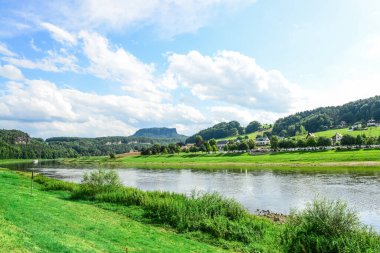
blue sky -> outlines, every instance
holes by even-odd
[[[0,1],[0,128],[14,128],[24,130],[37,137],[64,136],[90,136],[128,135],[140,128],[160,126],[176,127],[180,133],[191,135],[198,130],[222,121],[237,120],[244,125],[253,120],[270,123],[288,114],[320,106],[335,105],[380,94],[380,2],[375,0],[302,1],[298,0],[277,1],[271,0],[207,0],[179,1],[175,0],[129,1],[104,0],[66,1]]]

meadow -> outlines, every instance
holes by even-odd
[[[281,152],[252,155],[247,153],[218,153],[214,154],[198,153],[186,153],[162,155],[156,155],[142,156],[142,155],[122,157],[111,159],[107,157],[85,157],[69,159],[59,159],[63,163],[79,164],[84,163],[104,163],[130,167],[169,168],[243,168],[247,169],[264,168],[271,168],[279,167],[284,169],[295,167],[299,169],[302,168],[308,169],[312,167],[326,168],[337,167],[362,167],[376,169],[380,168],[380,149],[360,149],[358,150],[338,150],[316,151],[292,152]]]
[[[99,207],[94,203],[83,201],[69,201],[70,193],[63,191],[42,191],[42,186],[37,183],[31,197],[30,192],[30,178],[5,170],[0,170],[0,252],[126,252],[126,247],[131,252],[225,252],[219,247],[214,247],[206,243],[199,242],[184,235],[175,233],[171,229],[159,227],[134,220],[122,213]],[[122,212],[137,213],[141,210],[131,208],[130,210],[124,209]]]
[[[76,184],[47,178],[38,174],[33,195],[29,193],[30,177],[27,173],[14,172],[0,169],[0,252],[125,252],[127,247],[129,252],[307,252],[378,252],[380,248],[380,239],[378,234],[361,225],[356,214],[348,209],[344,203],[338,201],[314,200],[305,210],[292,213],[285,224],[276,224],[268,219],[249,214],[238,202],[213,193],[186,195],[164,192],[148,192],[121,186],[118,181],[117,174],[112,171],[99,170],[86,176],[82,184]]]
[[[380,127],[368,127],[368,129],[362,130],[357,130],[353,131],[348,129],[350,128],[344,128],[328,130],[314,133],[316,137],[325,137],[330,138],[336,134],[336,133],[340,133],[342,135],[352,135],[350,136],[364,135],[367,137],[374,137],[376,138],[380,136]],[[296,136],[296,138],[305,138],[306,136],[307,135],[304,135],[300,136]]]

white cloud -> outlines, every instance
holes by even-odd
[[[167,126],[176,123],[186,125],[193,125],[205,122],[205,117],[200,111],[190,106],[182,104],[160,103],[134,98],[129,96],[103,95],[88,93],[73,89],[59,88],[53,83],[42,80],[25,80],[21,82],[9,82],[5,90],[0,95],[0,122],[15,126],[19,125],[33,135],[43,137],[48,137],[54,135],[98,136],[131,134],[140,127],[153,126]]]
[[[22,72],[16,67],[12,65],[5,65],[1,66],[0,64],[0,76],[4,77],[11,80],[17,80],[22,79],[24,78]]]
[[[42,15],[40,19],[49,21],[45,27],[52,31],[55,36],[60,39],[71,40],[70,36],[65,33],[63,29],[56,26],[58,24],[68,30],[97,30],[118,31],[129,28],[153,27],[161,37],[169,38],[179,34],[194,32],[205,25],[214,17],[223,12],[230,12],[236,9],[240,9],[255,3],[255,0],[190,0],[186,1],[180,0],[153,0],[149,1],[131,0],[127,1],[113,0],[74,0],[47,4],[40,8],[45,10],[41,13],[40,9],[33,11],[38,15]],[[51,23],[57,24],[52,28]]]
[[[16,56],[16,53],[13,52],[8,49],[6,45],[0,42],[0,54],[7,56]]]
[[[10,120],[24,121],[28,122],[29,121],[33,122],[40,121],[44,122],[57,120],[70,121],[78,120],[79,116],[73,112],[71,104],[56,87],[53,83],[47,81],[37,80],[26,80],[25,83],[15,82],[9,82],[4,95],[0,97],[0,105],[9,109],[0,113],[0,118]]]
[[[41,52],[43,50],[38,47],[36,45],[33,38],[30,40],[30,46],[33,50],[37,52]]]
[[[83,40],[83,51],[90,62],[89,72],[100,78],[115,81],[123,84],[122,89],[134,96],[144,98],[150,100],[159,101],[163,98],[168,98],[168,93],[164,90],[176,88],[170,83],[168,79],[159,80],[154,76],[155,68],[153,64],[146,64],[142,62],[133,55],[122,48],[111,46],[106,38],[96,33],[92,33],[81,31],[80,36]]]
[[[294,97],[293,90],[297,89],[296,85],[290,83],[279,71],[273,70],[268,71],[257,65],[254,59],[238,52],[228,51],[220,51],[214,56],[205,56],[196,51],[192,51],[185,55],[173,54],[169,56],[169,67],[166,74],[173,75],[178,83],[191,90],[192,94],[202,100],[222,102],[227,104],[236,105],[254,110],[255,109],[266,110],[274,112],[288,112],[297,98]]]
[[[74,35],[73,35],[61,28],[57,26],[47,22],[42,22],[41,25],[44,29],[47,29],[50,33],[53,39],[63,44],[76,45],[77,41]]]
[[[59,72],[70,71],[77,72],[79,68],[76,64],[78,60],[77,60],[76,56],[69,54],[62,48],[59,52],[51,50],[47,50],[47,56],[43,58],[35,60],[34,61],[29,59],[18,57],[3,57],[2,59],[7,62],[13,65],[17,66],[21,68],[34,69],[38,69],[49,72]]]

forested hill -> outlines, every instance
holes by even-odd
[[[142,137],[161,138],[176,138],[181,141],[186,141],[184,140],[188,137],[186,136],[177,134],[176,128],[169,128],[163,127],[161,128],[148,128],[140,129],[132,136],[137,137]]]
[[[245,130],[244,127],[241,126],[239,122],[235,121],[230,121],[232,122],[222,122],[215,125],[209,128],[202,130],[186,139],[186,143],[195,143],[195,139],[197,135],[201,135],[204,140],[208,140],[213,138],[217,139],[235,135],[243,134]]]
[[[38,138],[31,138],[27,133],[17,130],[0,130],[0,159],[21,158],[28,158],[33,159],[38,158],[51,159],[63,157],[93,156],[102,155],[108,155],[112,153],[116,154],[128,152],[131,150],[140,150],[141,148],[148,147],[154,144],[166,145],[179,142],[184,141],[185,137],[179,138],[157,138],[138,136],[131,136],[127,137],[121,136],[91,138],[69,137],[52,137],[45,140]]]
[[[368,120],[373,119],[380,122],[380,95],[366,99],[359,100],[345,104],[341,106],[327,107],[323,107],[308,111],[297,113],[277,120],[273,127],[272,134],[278,135],[286,137],[289,136],[293,136],[303,131],[314,132],[321,131],[339,126],[340,126],[343,120],[348,126],[359,122],[366,123]]]

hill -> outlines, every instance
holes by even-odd
[[[307,132],[317,132],[340,127],[343,125],[352,125],[358,122],[367,123],[368,120],[373,119],[380,122],[380,96],[376,96],[371,98],[359,100],[345,104],[341,106],[327,107],[322,107],[312,110],[297,113],[277,120],[274,125],[272,131],[274,135],[284,136],[285,137],[297,135]]]
[[[26,159],[34,159],[38,158],[45,159],[52,159],[64,157],[69,158],[81,156],[103,156],[111,154],[109,153],[119,154],[129,152],[130,150],[139,149],[150,146],[153,144],[167,145],[171,143],[184,142],[187,137],[179,135],[173,137],[161,138],[157,138],[141,136],[117,136],[93,138],[67,137],[55,137],[49,138],[44,141],[43,139],[30,137],[27,133],[17,130],[4,130],[0,130],[0,159],[17,159],[21,158]]]
[[[244,134],[245,130],[240,124],[240,123],[236,121],[233,121],[229,122],[222,122],[215,125],[209,128],[202,130],[186,139],[186,143],[195,143],[195,139],[197,135],[201,135],[204,140],[208,140],[213,138],[218,139],[224,138],[232,136],[237,136],[243,134]]]
[[[140,129],[133,135],[132,136],[137,137],[141,137],[160,138],[175,138],[183,141],[188,137],[183,135],[178,134],[176,128],[169,128],[163,127],[161,128],[146,128]]]

